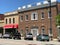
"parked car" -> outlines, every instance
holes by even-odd
[[[21,34],[17,32],[18,33],[14,33],[13,38],[14,39],[21,39]]]
[[[39,34],[36,38],[37,41],[49,41],[49,36],[45,34],[41,35],[43,34]]]
[[[0,32],[0,38],[2,38],[2,34]]]
[[[10,33],[6,33],[5,34],[4,33],[2,37],[4,38],[7,38],[12,39],[11,34]]]
[[[26,40],[33,40],[33,36],[32,33],[27,33],[25,37],[23,38]]]

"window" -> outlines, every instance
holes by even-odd
[[[9,23],[11,23],[11,18],[9,18]]]
[[[48,18],[51,18],[51,13],[52,12],[48,11]]]
[[[26,15],[25,18],[26,21],[28,21],[28,15]]]
[[[29,30],[27,26],[26,29],[26,33],[29,33]]]
[[[7,18],[6,20],[6,25],[7,23]]]
[[[41,34],[45,34],[45,29],[43,25],[41,32]]]
[[[23,21],[23,16],[20,16],[20,21]]]
[[[13,18],[13,23],[15,23],[15,18]]]
[[[42,12],[41,17],[41,19],[44,19],[44,12]]]
[[[33,16],[34,20],[36,18],[34,13]]]
[[[38,14],[35,12],[31,14],[31,20],[38,20]]]

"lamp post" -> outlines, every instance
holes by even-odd
[[[49,12],[50,22],[50,26],[49,31],[50,29],[50,33],[49,37],[50,35],[50,40],[52,40],[52,20],[51,9],[51,0],[45,0],[48,1],[49,5],[48,3],[49,7]]]

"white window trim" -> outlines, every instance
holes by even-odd
[[[38,20],[38,16],[37,12],[33,12],[31,15],[31,20]],[[37,14],[35,16],[35,19],[33,19],[33,14]]]
[[[39,34],[38,29],[34,28],[30,30],[32,31],[31,32],[33,35],[33,30],[36,30],[37,32],[37,36]]]
[[[48,17],[50,20],[51,17],[49,15],[50,15],[48,10]]]
[[[51,17],[53,16],[49,17],[49,12],[50,10],[48,8],[48,19],[53,18]],[[51,13],[51,15],[52,15],[52,14]]]

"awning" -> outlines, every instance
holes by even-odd
[[[14,28],[14,25],[10,24],[9,25],[5,25],[4,28]]]
[[[18,28],[18,24],[14,24],[14,28]]]
[[[10,25],[5,25],[4,27],[5,29],[10,28],[18,28],[18,24],[8,24]]]

